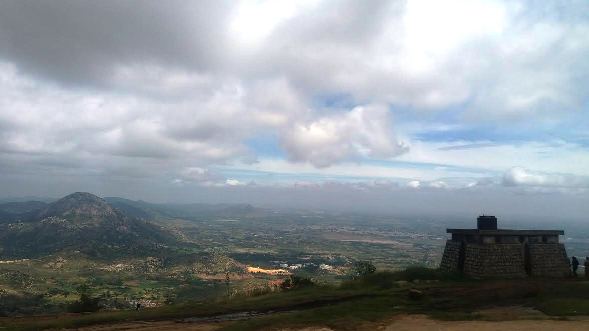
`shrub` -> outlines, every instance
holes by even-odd
[[[285,279],[280,286],[283,289],[292,289],[306,287],[313,286],[314,284],[312,280],[308,278],[293,275],[288,278]]]
[[[367,285],[369,285],[383,289],[387,289],[391,288],[395,286],[395,281],[393,272],[384,271],[382,272],[378,272],[364,276],[361,281]]]
[[[440,272],[437,270],[424,267],[415,266],[413,267],[409,267],[402,271],[396,272],[396,278],[399,280],[413,281],[414,280],[425,280],[440,279]]]
[[[381,289],[387,289],[391,288],[395,286],[395,274],[386,270],[381,272],[377,272],[359,277],[352,280],[343,282],[340,287],[348,289],[354,289],[370,287],[375,287]]]
[[[87,312],[95,312],[100,309],[99,300],[98,298],[93,298],[88,295],[84,293],[82,293],[79,300],[73,303],[68,306],[68,311],[76,313]]]
[[[434,269],[418,266],[407,267],[405,270],[395,272],[394,275],[395,280],[404,280],[408,281],[421,280],[457,280],[465,278],[462,275],[444,272],[438,269]]]
[[[348,281],[341,284],[341,288],[350,288],[373,287],[384,289],[395,287],[397,281],[431,280],[460,280],[465,278],[460,275],[443,272],[437,269],[433,269],[417,266],[413,266],[401,271],[392,272],[388,271],[383,271],[370,273],[366,273],[363,275],[354,277],[352,281]]]

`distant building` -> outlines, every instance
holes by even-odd
[[[497,228],[497,218],[493,216],[480,216],[477,220],[477,229],[446,229],[452,235],[451,239],[447,240],[440,267],[444,271],[459,272],[474,278],[513,278],[536,277],[565,277],[569,275],[569,262],[564,245],[559,242],[559,236],[565,233],[561,230],[513,230]]]

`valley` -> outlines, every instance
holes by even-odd
[[[419,222],[398,220],[383,216],[349,215],[335,215],[313,212],[284,212],[254,208],[250,206],[163,206],[121,199],[111,199],[118,208],[113,207],[104,200],[86,194],[74,194],[51,205],[36,203],[30,204],[42,210],[25,210],[24,219],[8,220],[0,224],[4,229],[0,243],[3,249],[0,264],[0,313],[7,315],[54,313],[68,311],[84,295],[97,299],[102,309],[128,309],[139,303],[144,307],[155,307],[173,303],[278,291],[282,281],[292,275],[307,278],[318,284],[337,284],[350,278],[354,261],[369,261],[381,270],[399,270],[412,265],[435,267],[441,255],[445,236],[442,226],[424,233]],[[31,221],[31,215],[45,213],[36,221]],[[49,234],[52,240],[43,240]]]

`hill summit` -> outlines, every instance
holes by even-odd
[[[29,222],[21,222],[2,225],[0,231],[0,255],[26,257],[37,256],[66,251],[79,251],[94,257],[102,257],[156,254],[174,242],[174,238],[169,234],[158,227],[145,221],[129,217],[99,197],[89,193],[78,192],[69,195],[44,207],[33,215]]]
[[[40,210],[36,218],[40,220],[50,217],[56,217],[79,223],[85,223],[102,222],[108,219],[115,219],[123,216],[104,200],[97,196],[90,193],[82,192],[76,192],[60,199],[57,201]]]

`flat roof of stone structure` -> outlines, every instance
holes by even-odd
[[[564,235],[564,230],[520,230],[504,229],[490,230],[468,229],[447,229],[447,233],[452,233],[470,235],[482,234],[483,235],[502,235],[525,236],[530,236],[553,235]]]

